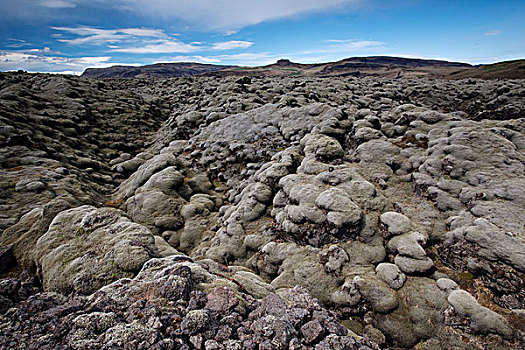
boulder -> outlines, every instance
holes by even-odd
[[[113,281],[123,277],[131,277],[141,269],[143,264],[153,257],[159,256],[154,237],[146,227],[132,222],[120,210],[111,208],[97,208],[90,206],[82,206],[77,208],[66,210],[57,215],[51,223],[47,232],[38,239],[35,248],[35,262],[42,277],[43,288],[47,291],[53,291],[65,294],[74,293],[89,294],[101,287]]]

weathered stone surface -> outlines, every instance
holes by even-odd
[[[355,277],[354,282],[362,295],[371,305],[374,310],[378,313],[388,313],[398,307],[399,303],[397,294],[394,290],[389,288],[383,281],[376,279],[359,277]]]
[[[446,278],[441,278],[436,281],[439,288],[444,291],[448,293],[449,293],[459,288],[457,284],[457,283],[450,279]]]
[[[454,290],[448,297],[449,303],[460,316],[467,317],[471,322],[471,328],[474,332],[485,333],[496,333],[508,338],[512,337],[512,330],[506,321],[502,316],[491,310],[478,304],[475,298],[469,293],[463,290]]]
[[[402,214],[394,212],[388,212],[381,215],[380,219],[382,223],[386,226],[388,233],[392,235],[399,235],[407,232],[411,230],[412,224],[409,218]]]
[[[440,327],[435,325],[443,324],[445,319],[444,312],[448,305],[446,298],[446,293],[441,291],[433,280],[426,278],[409,278],[401,289],[397,291],[398,295],[405,295],[409,298],[399,298],[400,306],[391,313],[387,314],[378,314],[374,316],[375,321],[375,327],[379,329],[385,336],[399,346],[410,348],[416,344],[422,339],[427,339],[437,335],[440,331]]]
[[[126,202],[127,212],[134,221],[142,224],[157,233],[167,230],[175,230],[179,228],[183,225],[183,220],[180,214],[181,207],[186,202],[178,196],[169,196],[160,191],[148,191],[139,193],[132,197]]]
[[[392,288],[396,290],[402,287],[406,280],[406,275],[399,269],[397,265],[388,263],[382,263],[376,266],[376,275],[380,278],[385,282]]]
[[[399,255],[394,259],[395,263],[400,269],[402,271],[408,274],[421,273],[425,273],[433,267],[433,261],[429,258],[417,259],[405,256]]]
[[[143,226],[132,222],[120,210],[109,208],[96,209],[90,206],[83,206],[62,212],[52,221],[48,231],[40,237],[35,246],[35,262],[43,278],[43,286],[45,290],[60,292],[66,294],[73,292],[89,294],[106,284],[124,276],[130,276],[139,271],[145,262],[159,254],[155,246],[155,239],[149,230]]]

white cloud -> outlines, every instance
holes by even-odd
[[[99,34],[95,35],[73,39],[59,39],[58,41],[75,45],[88,44],[99,45],[107,43],[116,43],[121,41],[126,38],[124,35],[112,34]]]
[[[127,37],[122,34],[117,34],[120,32],[117,30],[107,30],[95,28],[87,27],[50,27],[55,30],[63,31],[79,36],[78,38],[72,39],[58,39],[58,41],[67,43],[75,45],[82,44],[94,44],[115,43],[122,40]]]
[[[38,2],[39,5],[45,7],[50,8],[54,8],[58,9],[63,8],[74,8],[78,5],[75,4],[70,1],[60,0],[43,0]]]
[[[222,42],[213,44],[212,49],[217,50],[223,50],[242,49],[246,49],[253,45],[253,42],[243,41],[229,41],[227,42]]]
[[[271,20],[280,19],[302,14],[326,11],[360,3],[366,0],[263,0],[201,0],[185,1],[163,0],[113,0],[113,3],[131,11],[152,16],[160,16],[164,18],[174,18],[191,25],[192,29],[201,30],[219,29],[227,32]]]
[[[384,43],[382,42],[370,40],[335,40],[327,40],[327,42],[333,43],[326,50],[333,52],[355,52],[360,51],[365,49],[376,48],[384,46]]]
[[[28,20],[56,18],[63,20],[75,8],[80,11],[85,7],[100,9],[102,14],[107,14],[107,10],[126,11],[142,17],[149,17],[155,19],[168,20],[182,28],[189,26],[192,31],[205,31],[216,30],[226,34],[232,33],[242,28],[264,22],[282,19],[300,15],[338,10],[349,10],[371,1],[367,0],[255,0],[193,0],[189,1],[177,0],[0,0],[4,17]],[[81,12],[77,11],[74,18],[77,19]]]
[[[294,62],[305,63],[314,63],[334,61],[347,57],[352,54],[366,54],[373,52],[381,51],[385,50],[385,43],[371,40],[327,40],[330,44],[315,50],[292,52],[288,52],[272,53],[268,52],[254,53],[247,52],[236,54],[226,55],[217,55],[213,57],[227,63],[232,64],[251,66],[255,66],[271,64],[282,58],[287,58]]]
[[[213,58],[217,59],[223,62],[230,64],[250,66],[266,65],[268,64],[275,63],[282,56],[277,56],[272,54],[268,52],[262,52],[260,53],[244,53],[228,55],[223,55],[213,56]]]
[[[60,51],[54,51],[49,48],[49,47],[45,47],[42,49],[35,49],[21,50],[24,51],[29,52],[33,52],[45,54],[60,54]]]
[[[62,73],[67,72],[78,74],[83,72],[87,67],[106,67],[118,64],[116,63],[110,63],[111,57],[107,56],[83,57],[72,57],[50,56],[44,56],[46,49],[32,52],[22,51],[6,51],[0,52],[0,71],[21,69],[34,72],[58,72]]]
[[[210,64],[215,63],[219,63],[222,61],[221,60],[213,57],[195,56],[185,56],[179,55],[181,56],[174,56],[166,58],[166,59],[154,62],[155,63],[176,62],[186,62],[205,63]]]
[[[292,53],[286,56],[295,57],[303,62],[314,62],[313,58],[318,58],[317,62],[321,62],[336,61],[350,56],[363,55],[369,55],[373,54],[384,53],[387,48],[385,43],[372,40],[341,40],[334,39],[330,40],[325,40],[328,44],[312,50],[308,50]]]
[[[493,30],[489,31],[483,34],[486,36],[495,36],[500,34],[501,32],[501,30]]]
[[[122,29],[119,29],[116,31],[135,36],[148,37],[165,37],[167,36],[163,30],[158,29],[136,28],[126,28]]]
[[[109,43],[115,43],[140,37],[163,38],[168,36],[163,30],[144,28],[132,28],[110,29],[104,29],[82,26],[80,27],[51,27],[52,29],[79,36],[78,38],[70,39],[58,39],[58,41],[75,45],[84,44],[93,44],[97,45]]]
[[[200,47],[178,41],[170,40],[163,40],[161,41],[156,41],[147,45],[138,47],[130,47],[124,48],[112,49],[113,52],[132,53],[143,54],[166,53],[188,53],[196,51],[200,49]]]
[[[195,43],[187,44],[175,39],[167,34],[162,29],[139,28],[102,29],[84,26],[78,27],[51,27],[52,29],[68,33],[78,37],[72,38],[61,38],[56,40],[73,45],[105,45],[113,52],[143,54],[168,53],[190,53],[202,48]]]
[[[6,41],[10,43],[4,46],[15,49],[13,48],[21,48],[26,46],[30,46],[33,45],[24,40],[14,38],[10,38]]]

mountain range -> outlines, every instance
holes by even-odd
[[[98,78],[146,78],[198,76],[313,76],[319,77],[344,76],[362,77],[369,76],[394,78],[403,77],[426,77],[461,79],[471,77],[475,78],[494,79],[500,78],[519,79],[525,79],[525,60],[508,61],[489,65],[473,65],[466,63],[435,60],[381,56],[372,56],[370,57],[353,57],[334,62],[310,64],[295,63],[287,59],[280,59],[276,63],[264,66],[252,67],[206,64],[186,62],[172,63],[162,63],[140,66],[116,66],[105,68],[89,68],[83,73],[83,77]]]

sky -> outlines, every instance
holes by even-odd
[[[328,62],[356,56],[392,56],[425,58],[483,64],[525,57],[525,1],[400,0],[139,0],[0,0],[0,71],[15,70],[80,74],[88,67],[106,67],[116,65],[141,65],[165,62],[192,62],[249,66],[266,65],[283,58],[302,63]]]

